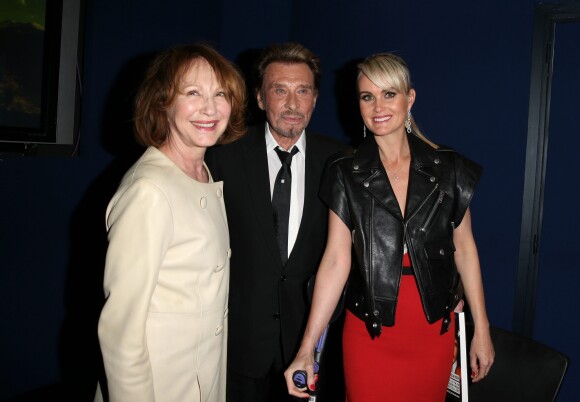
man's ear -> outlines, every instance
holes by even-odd
[[[257,101],[258,107],[262,110],[264,111],[265,109],[264,102],[261,91],[260,90],[256,90],[255,94]]]

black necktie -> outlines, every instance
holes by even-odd
[[[291,173],[291,167],[292,157],[298,152],[298,148],[294,146],[291,152],[282,151],[277,146],[275,150],[279,157],[282,164],[275,181],[272,201],[274,225],[280,252],[283,264],[287,263],[288,255],[288,234],[289,220],[291,185],[292,176]]]

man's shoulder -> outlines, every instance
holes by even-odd
[[[252,126],[248,127],[244,135],[232,142],[225,144],[217,144],[214,146],[209,148],[208,151],[211,154],[221,155],[233,152],[238,152],[236,151],[247,144],[254,143],[260,138],[260,132],[263,136],[263,126]]]

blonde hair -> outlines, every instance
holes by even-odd
[[[363,74],[375,85],[382,89],[393,88],[401,93],[408,94],[411,89],[413,89],[409,70],[406,62],[400,57],[392,53],[378,53],[368,57],[358,64],[358,70],[357,83]],[[438,148],[438,146],[426,138],[417,125],[412,115],[411,118],[411,128],[413,133],[434,148]]]

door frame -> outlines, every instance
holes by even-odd
[[[516,282],[514,309],[513,331],[532,338],[534,327],[539,250],[542,222],[549,129],[549,121],[554,52],[555,29],[557,24],[580,21],[580,2],[569,4],[536,4],[534,11],[531,76],[528,121],[528,128],[522,210],[519,258]]]

